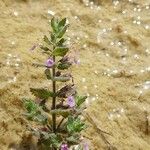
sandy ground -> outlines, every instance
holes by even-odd
[[[68,39],[68,43],[80,58],[80,65],[75,66],[71,69],[75,77],[75,81],[81,94],[88,94],[88,99],[86,103],[88,107],[85,113],[89,127],[83,135],[87,139],[92,150],[103,150],[111,148],[121,150],[150,150],[150,43],[150,0],[124,0],[120,1],[102,0],[98,0],[90,3],[85,0],[0,0],[0,66],[0,150],[17,149],[30,149],[26,144],[27,139],[28,131],[27,127],[28,121],[23,118],[22,113],[24,112],[21,100],[24,97],[33,97],[29,91],[29,87],[49,87],[51,83],[48,83],[43,75],[43,69],[38,69],[31,65],[35,62],[44,63],[47,57],[39,52],[41,50],[33,51],[28,50],[36,43],[41,42],[43,34],[48,34],[49,26],[48,21],[54,16],[67,17],[71,25],[67,33]],[[11,148],[18,144],[22,145],[17,148]],[[104,134],[101,130],[105,131],[110,134]]]

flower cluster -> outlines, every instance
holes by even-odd
[[[62,150],[69,150],[69,148],[76,145],[80,145],[81,141],[80,132],[86,128],[85,123],[81,119],[82,111],[86,108],[83,105],[86,99],[86,96],[80,96],[76,90],[72,75],[69,73],[67,71],[73,63],[68,55],[69,49],[65,44],[66,39],[65,39],[64,35],[68,27],[68,24],[66,24],[66,18],[60,20],[53,18],[51,21],[51,25],[52,31],[50,32],[50,36],[44,36],[44,44],[40,47],[43,53],[48,54],[47,59],[45,65],[42,66],[45,67],[45,76],[47,80],[52,82],[52,86],[50,89],[40,88],[30,88],[31,93],[37,98],[34,100],[29,99],[25,99],[24,101],[27,112],[26,114],[27,118],[33,121],[37,121],[41,127],[38,126],[37,130],[35,131],[38,139],[38,145],[48,150],[50,149],[55,150],[57,149]],[[51,103],[51,107],[48,107],[47,103],[49,100]],[[88,150],[87,144],[86,146],[82,146],[84,150]],[[60,82],[65,83],[65,86],[61,86],[63,85],[58,83]],[[58,89],[55,87],[61,87]],[[38,103],[36,100],[38,98]]]

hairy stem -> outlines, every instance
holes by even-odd
[[[52,114],[52,117],[53,129],[54,134],[56,131],[56,114]],[[52,110],[56,108],[56,97],[55,96],[53,97],[52,102]],[[55,94],[56,92],[56,81],[52,81],[52,85],[54,96]],[[52,70],[52,74],[54,78],[55,76],[55,66],[53,66]],[[53,56],[53,60],[55,63],[55,56]]]

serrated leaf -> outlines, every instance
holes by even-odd
[[[56,47],[52,53],[52,55],[57,56],[65,56],[69,50],[69,48],[65,47],[57,47],[57,49]]]
[[[77,107],[80,107],[85,101],[87,97],[88,96],[76,96],[75,99]]]
[[[58,34],[57,32],[57,38],[62,38],[66,31],[69,25],[64,26],[61,30],[61,32],[60,30]]]
[[[61,144],[60,140],[59,139],[55,133],[54,135],[53,135],[50,137],[52,145],[56,148],[59,148]]]
[[[47,36],[45,34],[44,39],[44,41],[49,45],[53,44],[49,41],[49,40]]]
[[[46,69],[45,72],[45,74],[48,80],[49,79],[50,81],[51,77],[51,74],[50,69]]]
[[[78,134],[76,137],[75,135],[73,136],[67,137],[66,140],[67,140],[69,144],[74,145],[75,145],[79,144],[79,140],[80,142]]]
[[[33,120],[38,121],[36,122],[41,122],[42,124],[46,124],[47,122],[47,117],[39,113],[40,114],[35,115]]]
[[[30,90],[34,96],[35,96],[41,99],[49,99],[47,98],[55,96],[54,93],[45,89],[40,88],[38,89],[34,88],[30,88]]]
[[[57,148],[60,148],[61,144],[60,139],[56,134],[52,133],[50,134],[46,132],[42,132],[42,145],[44,146],[43,150],[45,147],[45,150],[51,149],[52,147],[55,148],[53,147]]]
[[[29,99],[30,100],[24,100],[24,104],[26,109],[27,109],[27,113],[25,113],[26,117],[30,120],[32,120],[40,122],[43,124],[45,124],[47,121],[47,117],[41,114],[40,109],[40,107],[33,101]]]
[[[36,112],[38,109],[38,105],[33,101],[29,99],[24,99],[24,105],[25,107],[29,113]]]
[[[85,130],[85,125],[79,118],[75,118],[71,116],[69,116],[68,119],[67,124],[67,128],[68,132],[73,134],[74,133],[78,133],[82,131],[84,128]]]

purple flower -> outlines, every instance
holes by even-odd
[[[74,57],[74,63],[77,65],[81,64],[80,63],[80,59],[75,59]]]
[[[68,145],[66,144],[62,144],[61,146],[61,150],[69,150]]]
[[[53,59],[49,58],[46,62],[46,66],[48,67],[52,67],[54,64],[54,63]]]
[[[72,107],[71,108],[75,106],[75,101],[73,96],[69,96],[67,99],[67,104],[70,106],[68,107]]]
[[[83,149],[85,150],[89,150],[89,147],[87,143],[84,143],[83,145]]]

